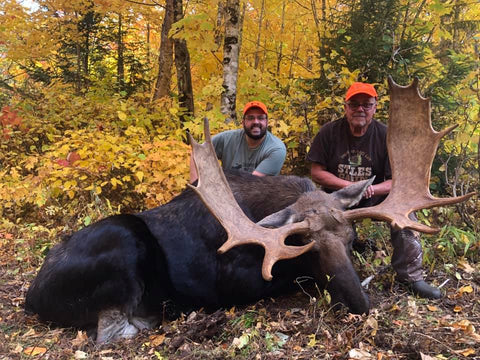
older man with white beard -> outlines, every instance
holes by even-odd
[[[392,177],[386,143],[387,126],[373,119],[376,110],[378,95],[373,85],[355,81],[346,92],[344,110],[346,115],[340,119],[323,125],[319,132],[314,139],[307,158],[311,163],[311,178],[328,192],[341,189],[355,182],[368,179],[375,175],[374,183],[367,188],[358,207],[366,207],[375,205],[383,200],[390,191],[392,183]],[[394,249],[391,262],[397,274],[397,280],[407,285],[412,292],[420,297],[432,299],[441,298],[441,291],[423,280],[422,261],[422,249],[417,233],[408,229],[398,230],[391,229],[391,241]],[[415,213],[411,213],[410,217],[416,221]]]

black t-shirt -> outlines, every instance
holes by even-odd
[[[323,126],[315,137],[310,150],[307,156],[307,160],[325,166],[327,171],[340,178],[350,181],[358,181],[368,179],[375,175],[374,184],[380,183],[391,178],[391,172],[386,141],[387,126],[373,119],[366,132],[362,137],[356,137],[352,135],[346,118],[341,119],[328,123]],[[383,199],[376,198],[371,201],[362,200],[360,206],[371,206],[373,201],[376,203]],[[331,189],[324,189],[331,192]]]

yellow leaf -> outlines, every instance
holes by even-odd
[[[472,286],[469,285],[461,287],[458,291],[459,294],[462,295],[465,293],[472,293],[473,291],[473,290]]]
[[[307,346],[312,347],[314,347],[316,344],[316,338],[315,334],[310,334],[309,336],[308,334],[309,341],[307,345]]]
[[[69,190],[67,193],[67,195],[68,195],[70,199],[73,199],[75,195],[75,192],[73,190]]]
[[[140,182],[142,182],[144,177],[144,173],[141,171],[139,171],[135,173],[136,177],[138,178]]]
[[[43,347],[38,347],[34,346],[36,347],[28,347],[24,350],[24,354],[31,356],[33,356],[42,355],[46,353],[47,349]]]
[[[390,310],[390,311],[395,312],[400,311],[400,307],[396,304],[393,304]]]
[[[471,348],[467,348],[467,349],[456,351],[458,353],[466,357],[471,355],[475,354],[475,350]]]
[[[118,110],[120,111],[117,111],[118,118],[123,121],[125,121],[127,119],[127,115],[122,111]]]
[[[101,194],[102,190],[103,189],[99,186],[98,185],[95,189],[95,193],[98,195]]]

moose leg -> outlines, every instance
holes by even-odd
[[[123,314],[148,317],[159,312],[154,306],[166,299],[165,288],[167,280],[162,280],[166,274],[164,257],[159,249],[155,239],[144,222],[134,215],[118,215],[107,218],[79,231],[66,240],[51,249],[39,273],[26,294],[26,311],[39,315],[42,320],[65,326],[73,326],[83,328],[98,325],[100,312],[111,309],[121,309]],[[116,329],[124,327],[127,335],[130,331],[119,315],[113,317]],[[101,329],[108,328],[107,321],[101,321]],[[143,313],[139,314],[139,307],[143,308]],[[101,339],[109,338],[102,335]]]
[[[126,314],[119,309],[113,307],[112,309],[104,310],[99,313],[98,319],[97,336],[96,340],[98,344],[106,343],[123,338],[132,338],[138,333],[139,329],[130,323]]]

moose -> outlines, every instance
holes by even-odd
[[[139,330],[154,327],[164,317],[166,305],[172,304],[181,309],[200,307],[213,308],[254,302],[262,298],[285,293],[299,276],[311,276],[317,284],[329,291],[333,304],[341,304],[354,314],[369,313],[369,302],[350,259],[350,249],[353,238],[352,222],[365,217],[385,221],[398,228],[408,227],[431,234],[438,230],[410,220],[408,216],[412,211],[464,201],[474,194],[451,198],[434,198],[429,191],[430,169],[440,138],[454,128],[438,132],[432,129],[430,118],[430,102],[419,95],[417,79],[408,87],[399,86],[389,79],[391,99],[387,141],[393,175],[393,188],[387,198],[377,206],[369,208],[348,209],[360,201],[362,195],[373,179],[356,183],[344,189],[328,194],[317,188],[309,179],[292,176],[260,177],[233,171],[222,171],[212,146],[207,121],[205,125],[205,142],[201,145],[190,138],[199,180],[167,204],[140,213],[110,216],[74,233],[51,249],[26,295],[25,307],[27,312],[38,314],[41,320],[64,326],[95,329],[97,344],[135,336]]]

